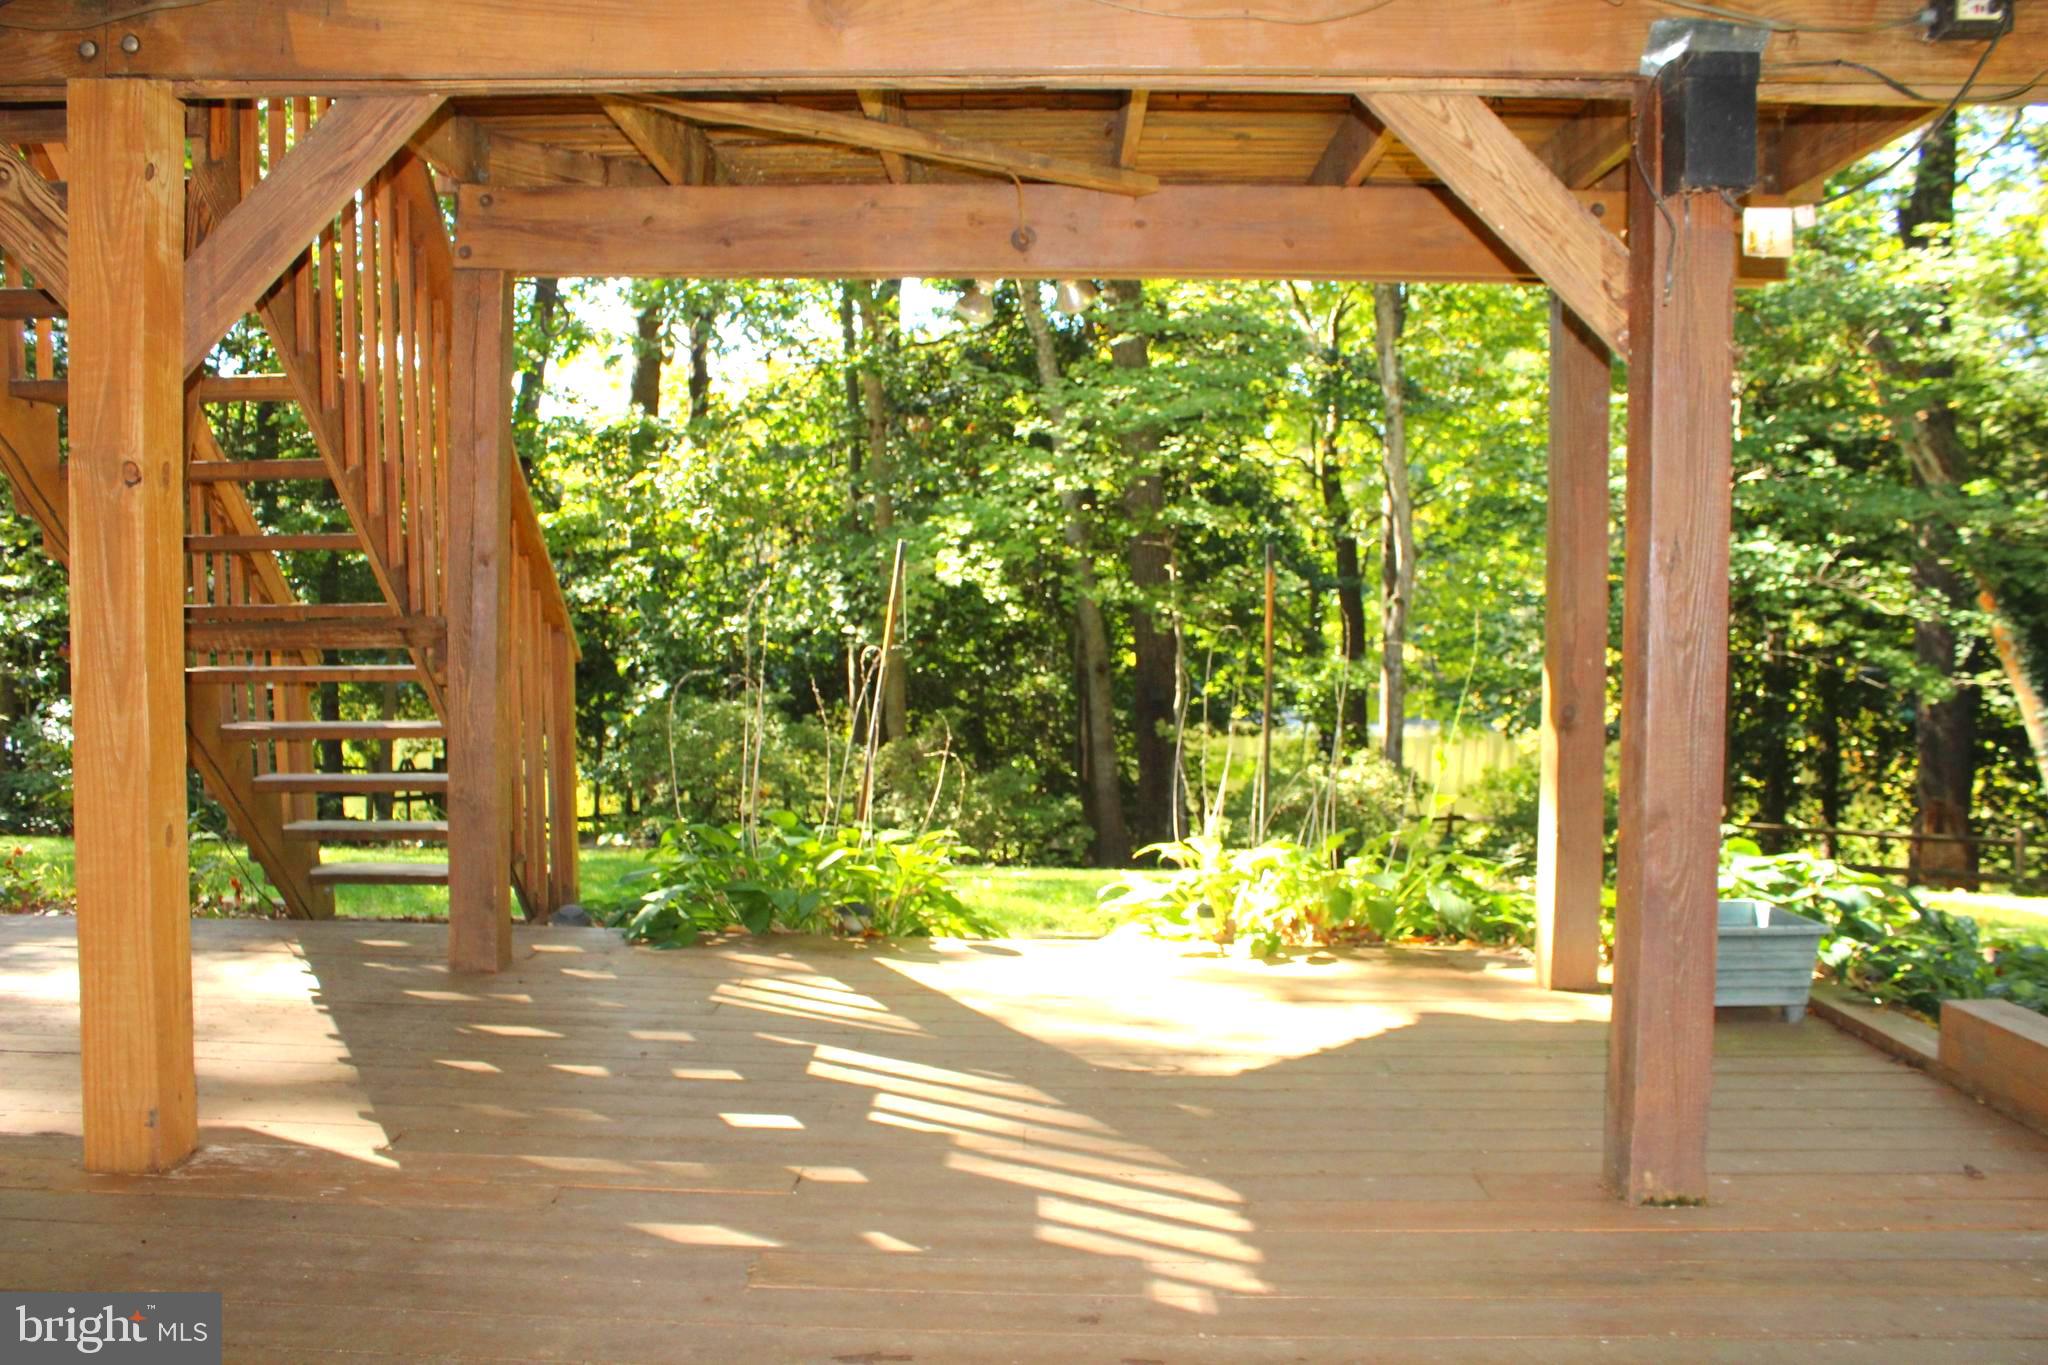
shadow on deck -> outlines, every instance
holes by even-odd
[[[867,949],[790,940],[670,954],[628,950],[601,930],[522,930],[515,970],[494,979],[450,978],[439,928],[366,923],[194,925],[203,1152],[172,1177],[147,1181],[78,1173],[75,959],[68,920],[0,921],[0,1283],[12,1288],[224,1289],[229,1359],[308,1359],[327,1352],[474,1358],[767,1361],[1164,1361],[1698,1359],[2020,1359],[2048,1351],[2048,1142],[1820,1024],[1727,1017],[1717,1030],[1713,1205],[1693,1210],[1630,1210],[1598,1190],[1606,1001],[1540,993],[1514,958],[1476,953],[1363,953],[1268,966],[1197,956],[1143,939]]]

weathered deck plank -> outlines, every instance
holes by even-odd
[[[1198,1361],[1669,1359],[2018,1359],[2048,1351],[2048,1141],[1822,1025],[1728,1017],[1718,1028],[1710,1207],[1634,1210],[1598,1188],[1605,999],[1537,993],[1525,965],[1500,955],[1408,953],[1261,967],[1121,941],[867,951],[829,944],[636,953],[599,930],[521,930],[513,970],[486,983],[450,976],[436,926],[206,923],[194,926],[202,1152],[164,1179],[94,1176],[78,1170],[74,948],[68,920],[0,921],[0,1284],[225,1289],[230,1359],[309,1359],[340,1351],[485,1359]],[[519,1292],[474,1312],[478,1279]]]

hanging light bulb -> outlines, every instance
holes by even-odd
[[[1086,281],[1064,280],[1057,283],[1055,308],[1062,314],[1069,317],[1077,316],[1088,309],[1097,299],[1098,291],[1092,283]]]
[[[988,290],[984,289],[981,282],[976,282],[974,286],[960,296],[953,309],[954,317],[971,326],[983,326],[993,321],[995,316],[995,306]]]

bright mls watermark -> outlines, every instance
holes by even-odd
[[[31,1365],[88,1358],[98,1362],[152,1362],[156,1365],[219,1365],[222,1360],[222,1297],[219,1293],[107,1294],[23,1293],[0,1291],[0,1360],[12,1365]]]

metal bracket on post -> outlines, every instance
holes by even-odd
[[[1757,98],[1762,53],[1771,33],[1765,28],[1709,20],[1667,19],[1655,21],[1642,63],[1642,74],[1652,77],[1661,107],[1661,196],[1698,191],[1748,192],[1758,183],[1758,135]]]

